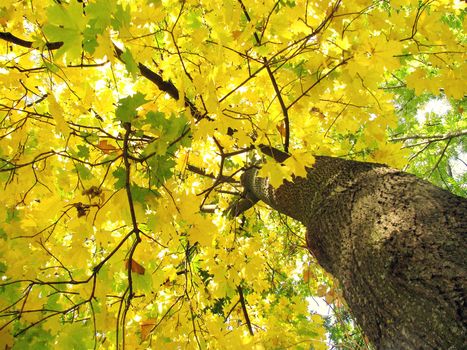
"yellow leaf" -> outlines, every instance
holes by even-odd
[[[115,56],[113,52],[114,48],[113,49],[113,44],[111,40],[110,35],[108,31],[106,31],[102,34],[97,34],[96,39],[98,46],[94,54],[96,58],[100,58],[104,59],[105,58],[111,61],[112,63],[115,59]]]
[[[193,223],[191,228],[189,231],[190,241],[199,242],[203,246],[210,246],[217,232],[217,228],[209,218],[199,215],[194,216],[192,221]]]
[[[285,166],[290,169],[291,173],[298,177],[302,177],[306,178],[307,174],[306,168],[310,167],[314,164],[315,160],[313,156],[311,155],[309,151],[300,151],[294,152],[292,154],[284,163]]]
[[[10,327],[6,327],[1,329],[0,330],[0,338],[2,341],[2,346],[6,347],[4,348],[7,349],[12,349],[12,347],[14,343],[14,338],[11,331],[10,332]]]
[[[285,179],[283,165],[280,164],[276,162],[267,161],[258,172],[258,176],[262,177],[267,178],[269,179],[269,183],[275,188],[279,187],[283,182]],[[291,179],[290,174],[287,179]]]
[[[406,0],[391,0],[390,3],[392,7],[397,8],[402,7],[400,6],[406,5],[410,2]]]
[[[343,38],[339,37],[336,41],[336,45],[342,49],[343,50],[347,50],[351,47],[351,43],[349,41],[348,37],[346,36]]]
[[[69,131],[68,125],[65,119],[64,115],[64,111],[63,109],[57,101],[54,95],[50,94],[48,97],[49,112],[52,116],[54,119],[56,123],[56,130],[62,134],[63,135],[67,135]]]
[[[387,143],[380,145],[377,150],[372,153],[371,158],[374,162],[386,164],[392,167],[399,168],[399,169],[403,167],[407,164],[407,161],[409,153],[409,149],[403,149],[401,143]]]

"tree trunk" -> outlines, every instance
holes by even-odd
[[[357,321],[368,337],[378,349],[467,349],[466,333],[466,262],[467,200],[452,194],[414,176],[382,165],[352,161],[328,157],[316,157],[316,164],[308,173],[308,178],[295,178],[293,182],[286,182],[276,190],[269,186],[268,180],[256,176],[257,170],[253,169],[246,172],[242,180],[249,197],[262,200],[276,210],[300,221],[306,226],[308,247],[320,264],[340,281],[346,301]]]

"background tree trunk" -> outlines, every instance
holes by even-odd
[[[466,317],[465,300],[467,280],[466,265],[467,201],[414,176],[382,165],[352,161],[328,157],[317,157],[315,166],[308,173],[308,179],[297,178],[292,182],[286,182],[276,190],[269,186],[268,180],[256,176],[258,170],[252,169],[246,172],[242,180],[249,197],[262,200],[276,210],[300,221],[306,226],[308,247],[323,267],[340,281],[347,302],[353,314],[365,333],[378,349],[466,349]]]

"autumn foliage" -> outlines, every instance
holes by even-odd
[[[304,176],[318,154],[372,161],[402,168],[421,154],[427,154],[424,165],[440,176],[432,179],[459,192],[463,189],[446,173],[448,158],[462,152],[461,136],[465,135],[465,38],[464,29],[465,2],[448,0],[398,1],[376,0],[290,1],[106,0],[62,1],[5,1],[0,7],[0,227],[0,344],[15,349],[160,349],[198,348],[203,349],[327,349],[326,331],[338,332],[320,314],[310,311],[311,297],[322,297],[339,311],[343,305],[338,286],[320,268],[307,250],[302,226],[260,205],[234,220],[224,212],[241,193],[240,178],[243,171],[262,161],[261,173],[276,187],[293,175]],[[438,97],[450,102],[451,110],[433,129],[416,123],[415,112],[423,103]],[[258,150],[265,143],[292,155],[283,163],[278,163]],[[342,334],[333,336],[338,342],[354,331],[351,321],[339,320]],[[364,336],[354,336],[351,341],[367,348]],[[435,157],[425,148],[442,143]]]

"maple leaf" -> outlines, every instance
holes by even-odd
[[[144,275],[145,272],[145,268],[134,260],[131,260],[131,271],[140,275]],[[129,260],[125,260],[125,269],[128,269],[129,265]]]
[[[115,115],[117,119],[123,122],[130,122],[136,117],[137,113],[137,108],[148,102],[145,98],[144,94],[138,92],[133,95],[128,96],[122,99],[120,99],[116,110]]]
[[[258,175],[261,177],[267,178],[269,179],[269,183],[275,188],[279,187],[283,182],[286,179],[291,179],[290,174],[287,178],[285,175],[285,172],[282,165],[274,162],[266,162],[259,171]]]
[[[63,135],[64,135],[68,134],[69,130],[68,125],[66,121],[64,116],[65,112],[64,110],[53,95],[48,97],[49,111],[52,116],[56,122],[56,129]]]
[[[237,219],[225,214],[235,198],[249,207],[258,199],[240,186],[240,174],[254,165],[274,189],[306,176],[320,155],[378,162],[404,168],[460,195],[465,195],[466,174],[460,169],[465,131],[465,64],[462,1],[392,1],[373,7],[368,0],[324,1],[180,1],[138,0],[120,3],[105,0],[79,1],[50,1],[45,7],[29,1],[0,4],[0,61],[0,184],[2,189],[0,219],[0,316],[10,320],[2,326],[0,337],[8,347],[19,348],[112,348],[147,348],[156,345],[163,348],[325,348],[328,340],[337,346],[365,341],[347,316],[336,326],[309,312],[311,298],[321,294],[340,313],[339,288],[308,253],[304,227],[260,203]],[[257,145],[268,145],[281,155],[279,163]],[[335,338],[345,329],[354,339]],[[424,112],[434,102],[443,110]]]
[[[108,140],[100,140],[97,146],[100,150],[102,150],[104,154],[109,154],[118,151],[118,149],[114,146],[110,144],[108,144]]]
[[[141,331],[141,338],[143,341],[147,339],[150,334],[152,329],[154,328],[157,323],[157,320],[155,319],[148,319],[140,323]]]
[[[69,5],[55,4],[47,8],[47,13],[48,23],[44,26],[43,30],[49,40],[52,41],[63,42],[63,46],[57,51],[57,55],[60,56],[66,53],[69,59],[71,59],[79,57],[81,53],[81,46],[83,38],[82,34],[86,25],[86,20],[83,14],[82,6],[77,2],[71,2]]]

